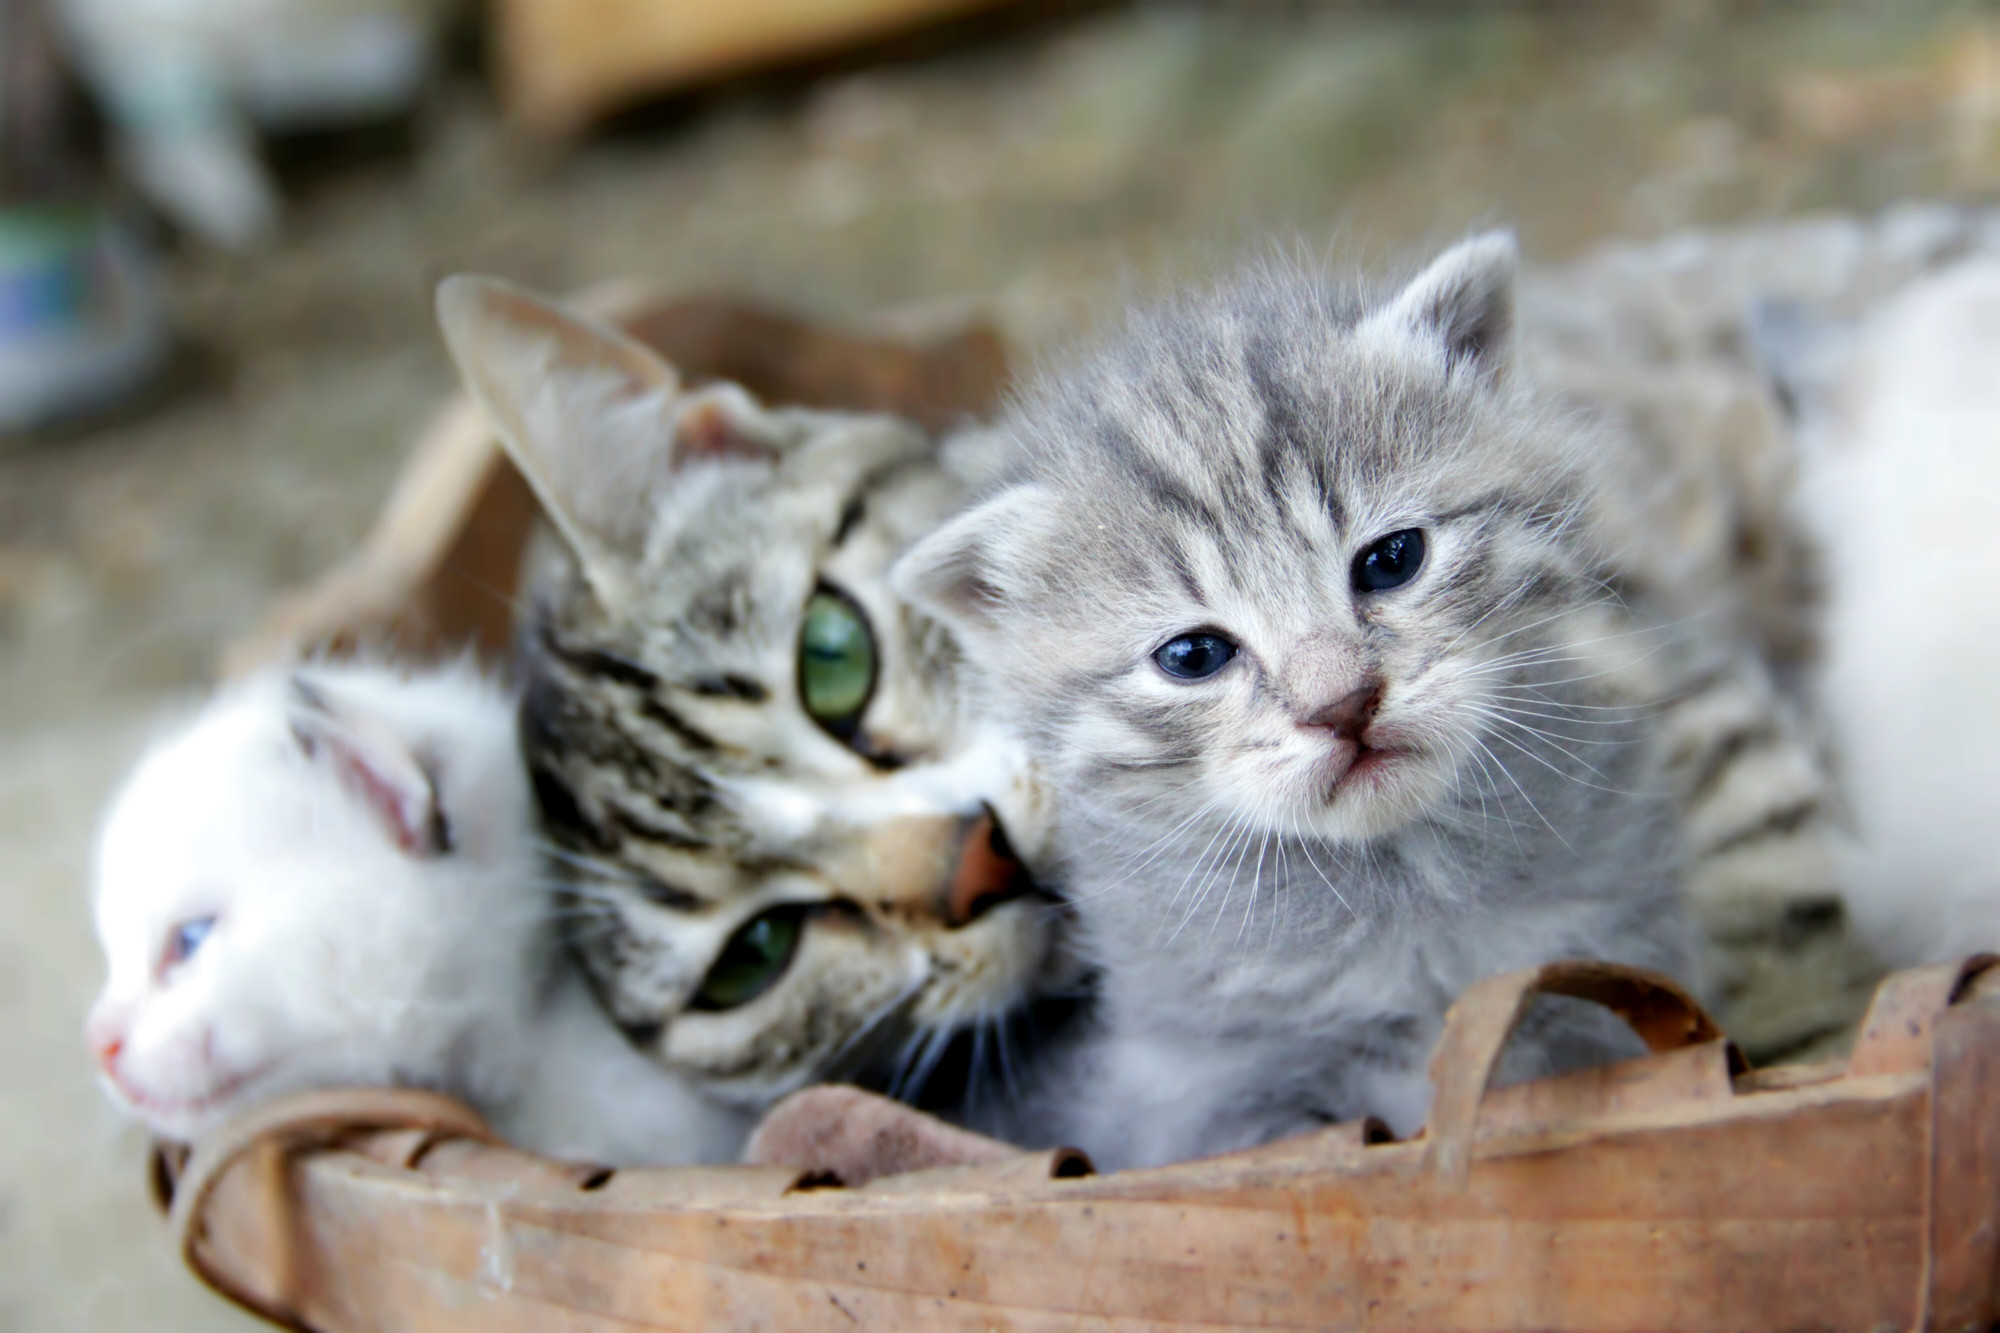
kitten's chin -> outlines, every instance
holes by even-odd
[[[283,1091],[282,1080],[272,1077],[279,1072],[267,1066],[245,1074],[225,1078],[199,1089],[177,1089],[171,1094],[149,1088],[126,1078],[105,1075],[101,1081],[110,1100],[123,1112],[141,1121],[156,1138],[191,1145],[250,1108],[253,1104]]]

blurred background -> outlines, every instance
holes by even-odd
[[[82,878],[94,811],[166,700],[199,686],[220,645],[354,546],[376,513],[406,448],[453,383],[429,315],[436,280],[472,268],[555,290],[631,276],[667,291],[738,294],[853,327],[917,331],[983,315],[1028,349],[1086,327],[1128,291],[1207,272],[1270,240],[1365,263],[1406,258],[1478,222],[1515,224],[1532,261],[1559,262],[1615,238],[1929,198],[1988,200],[2000,182],[2000,9],[1944,0],[1762,5],[1745,0],[1607,0],[1603,3],[1009,3],[998,0],[0,0],[0,1330],[247,1328],[176,1268],[142,1190],[142,1144],[101,1106],[76,1034],[98,977]]]

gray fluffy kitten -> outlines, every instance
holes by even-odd
[[[956,628],[980,677],[975,698],[1022,731],[1055,785],[1076,915],[1104,979],[1097,1030],[1043,1074],[1039,1120],[1013,1129],[1020,1138],[1075,1142],[1108,1166],[1146,1165],[1246,1146],[1329,1122],[1373,1114],[1407,1134],[1427,1113],[1426,1059],[1450,1000],[1477,977],[1568,956],[1607,958],[1685,973],[1690,943],[1676,892],[1681,859],[1656,717],[1713,662],[1620,561],[1641,503],[1616,483],[1619,441],[1551,408],[1511,359],[1515,242],[1496,233],[1461,242],[1396,294],[1370,301],[1282,267],[1134,319],[1120,339],[1027,395],[997,427],[1013,458],[1007,482],[905,556],[895,579],[910,598]],[[1588,1063],[1625,1048],[1629,1035],[1591,1011],[1550,1007],[1515,1046],[1514,1075]]]

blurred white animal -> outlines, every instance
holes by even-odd
[[[337,127],[401,112],[414,104],[429,73],[443,0],[59,0],[58,11],[73,57],[115,128],[119,158],[139,189],[169,218],[210,244],[237,249],[259,241],[274,229],[280,209],[278,194],[259,157],[256,132]]]
[[[258,1101],[310,1087],[399,1084],[436,1088],[470,1100],[515,1144],[535,1151],[620,1165],[728,1160],[737,1154],[749,1124],[629,1047],[556,939],[509,694],[464,666],[407,676],[382,666],[320,666],[264,674],[228,688],[189,725],[148,752],[112,802],[97,845],[93,908],[110,975],[89,1017],[86,1034],[113,1099],[163,1137],[190,1141]]]
[[[1852,919],[1887,964],[1902,966],[2000,947],[2000,615],[2000,263],[1978,258],[1917,282],[1860,328],[1808,349],[1804,391],[1793,385],[1801,409],[1803,512],[1824,556],[1827,593],[1816,703],[1828,730],[1858,838],[1841,871]]]

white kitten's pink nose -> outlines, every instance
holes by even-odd
[[[109,1072],[123,1048],[128,1030],[126,1015],[121,1011],[107,1010],[101,1006],[93,1009],[86,1023],[85,1032],[86,1045],[102,1068]]]

